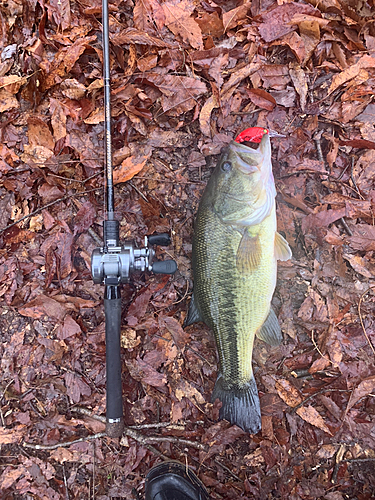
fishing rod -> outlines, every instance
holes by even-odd
[[[102,0],[103,55],[104,104],[105,114],[104,132],[105,154],[105,179],[106,215],[103,224],[103,247],[94,249],[91,259],[91,272],[94,283],[104,285],[105,332],[106,352],[106,432],[111,437],[121,437],[124,428],[122,390],[120,338],[121,338],[121,293],[120,288],[122,284],[129,283],[131,274],[136,271],[150,271],[160,274],[172,274],[178,269],[175,260],[154,261],[155,253],[153,245],[168,246],[172,241],[167,233],[145,236],[145,247],[137,248],[132,240],[120,244],[119,223],[115,217],[112,151],[110,87],[110,53],[108,0]]]

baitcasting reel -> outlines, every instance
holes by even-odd
[[[144,272],[146,270],[158,274],[174,274],[177,269],[177,265],[174,260],[154,261],[155,252],[152,246],[156,245],[163,246],[170,246],[171,240],[167,233],[157,234],[145,237],[145,246],[142,248],[136,248],[133,241],[125,241],[121,246],[118,240],[119,228],[119,221],[104,221],[104,230],[105,232],[104,241],[107,242],[107,247],[97,248],[92,253],[91,267],[92,277],[95,284],[113,285],[117,286],[129,282],[131,273],[138,271]]]

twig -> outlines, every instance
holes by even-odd
[[[129,429],[140,430],[147,429],[166,428],[172,430],[185,430],[185,424],[175,424],[168,422],[157,422],[159,423],[141,424],[128,426]],[[90,410],[86,408],[82,407],[74,407],[71,411],[83,414],[101,422],[106,423],[106,419],[104,416],[95,414]],[[203,423],[201,420],[194,423]]]
[[[95,452],[96,454],[95,445],[95,441],[93,441],[93,465],[92,480],[93,484],[92,485],[92,500],[95,500]]]
[[[70,500],[69,496],[69,492],[68,487],[66,475],[64,463],[62,463],[63,474],[65,490],[65,496],[66,500]]]
[[[363,301],[364,297],[369,291],[371,289],[375,287],[374,285],[371,285],[362,295],[360,298],[358,305],[358,311],[360,322],[363,330],[364,336],[365,334],[366,339],[372,350],[373,354],[375,354],[375,350],[367,333],[363,320],[361,312],[361,305]]]
[[[38,450],[53,450],[57,449],[61,447],[68,447],[74,444],[104,437],[108,436],[107,435],[106,433],[96,433],[98,434],[91,435],[71,441],[67,442],[62,442],[52,445],[35,444],[26,442],[25,441],[22,445],[23,447]]]
[[[334,483],[336,482],[340,464],[343,460],[343,457],[346,450],[346,445],[342,444],[341,443],[339,450],[338,450],[335,458],[336,462],[334,467],[331,479],[331,482]]]
[[[323,355],[315,341],[314,336],[314,330],[312,330],[312,341],[316,350],[317,350],[321,357],[325,359],[334,366],[336,366],[329,358]]]
[[[240,482],[241,482],[241,479],[235,474],[227,467],[223,464],[216,458],[215,457],[214,462],[217,464],[225,470],[233,477]]]
[[[168,442],[187,446],[195,448],[200,450],[207,451],[209,447],[201,443],[183,439],[177,437],[165,436],[145,436],[133,429],[125,428],[124,435],[130,437],[144,445],[148,444],[152,444],[163,443]],[[123,440],[125,438],[121,438],[120,445]]]
[[[67,195],[63,197],[53,201],[41,207],[26,215],[19,219],[20,220],[15,221],[4,228],[0,229],[0,234],[21,222],[34,216],[35,215],[59,202],[63,202],[71,198],[78,196],[87,194],[94,191],[96,191],[100,188],[94,188],[87,191],[79,192],[72,194]]]
[[[327,392],[349,392],[349,390],[342,389],[326,388],[314,393],[309,396],[306,397],[301,403],[291,409],[294,413],[298,408],[302,407],[305,403],[311,399],[312,399],[319,395],[323,394]]]
[[[120,442],[120,445],[126,446],[126,437],[130,437],[149,449],[154,453],[166,460],[169,459],[151,445],[154,444],[168,442],[187,446],[206,451],[208,450],[208,446],[200,443],[175,437],[167,436],[146,436],[140,433],[136,428],[140,427],[146,429],[163,427],[181,430],[181,426],[179,425],[167,423],[160,423],[156,424],[144,424],[141,426],[125,427],[123,435]],[[97,433],[97,434],[71,441],[59,443],[54,445],[47,445],[35,444],[24,442],[23,447],[39,450],[53,450],[62,447],[68,447],[76,443],[106,437],[107,433]],[[93,414],[90,410],[82,407],[77,407],[72,410],[104,423],[106,422],[105,417]]]
[[[0,397],[0,418],[1,416],[2,427],[6,428],[5,427],[5,422],[2,409],[2,399],[3,399],[5,394],[9,387],[14,381],[14,379],[12,379],[12,380],[8,382],[3,391]]]

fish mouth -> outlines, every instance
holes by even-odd
[[[236,167],[243,173],[247,174],[251,174],[261,170],[261,164],[263,157],[262,153],[258,150],[249,147],[235,142],[231,142],[230,149],[233,154],[235,158],[236,163]]]

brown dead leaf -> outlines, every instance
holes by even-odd
[[[312,230],[314,231],[319,228],[326,227],[330,224],[340,219],[346,215],[346,208],[341,209],[323,210],[315,214],[311,214],[305,217],[302,221],[302,229],[305,234]]]
[[[42,118],[35,116],[30,116],[28,119],[28,137],[30,146],[42,146],[52,151],[53,151],[55,143],[53,136],[47,124]]]
[[[19,444],[23,438],[25,434],[26,430],[26,426],[24,425],[19,425],[9,429],[11,428],[0,427],[0,443],[1,445],[12,444]]]
[[[56,335],[58,339],[63,340],[81,333],[81,329],[80,327],[73,318],[69,315],[67,315],[64,320],[64,321],[63,325],[59,328],[57,333]]]
[[[338,445],[328,444],[326,445],[322,445],[320,449],[318,450],[316,454],[317,458],[324,459],[328,459],[333,457],[336,452],[338,448]]]
[[[142,81],[144,83],[148,83],[159,89],[163,94],[161,101],[164,112],[172,116],[178,116],[191,109],[195,106],[197,97],[198,97],[207,91],[206,85],[200,80],[195,78],[171,75],[161,75],[157,73],[148,73],[143,76]]]
[[[252,102],[257,106],[268,111],[272,111],[276,105],[276,101],[272,95],[266,91],[262,89],[245,89]]]
[[[315,360],[309,369],[309,373],[313,374],[323,370],[330,366],[330,360],[324,357],[319,357],[319,358]]]
[[[263,456],[262,450],[261,448],[257,448],[253,453],[248,454],[244,456],[244,459],[246,466],[251,467],[259,467],[265,464],[265,460]]]
[[[0,113],[2,113],[11,109],[19,108],[19,106],[20,106],[18,101],[14,95],[5,89],[0,89]]]
[[[62,321],[67,311],[59,302],[45,295],[41,294],[39,296],[18,309],[18,312],[23,315],[31,318],[38,319],[42,318],[45,316],[55,318],[59,321]]]
[[[219,103],[217,98],[214,93],[209,99],[207,99],[205,103],[202,107],[199,117],[200,128],[203,134],[211,138],[211,114],[214,109],[219,107]]]
[[[370,377],[360,382],[351,395],[346,409],[346,413],[359,401],[370,394],[375,390],[375,377]]]
[[[308,90],[307,78],[305,72],[301,67],[296,66],[290,68],[289,73],[293,82],[295,88],[300,98],[300,105],[303,112],[305,110],[307,94]]]
[[[70,99],[74,99],[78,100],[83,98],[85,95],[87,90],[86,87],[75,79],[66,79],[61,83],[60,88],[62,92],[66,97]]]
[[[50,100],[51,121],[52,128],[55,141],[57,141],[67,135],[66,126],[67,114],[64,106],[58,100],[51,97]]]
[[[120,46],[126,44],[137,44],[149,46],[153,46],[163,48],[168,47],[172,49],[173,45],[161,39],[151,35],[147,32],[139,30],[130,27],[118,34],[111,36],[111,40],[115,45]]]
[[[205,400],[201,393],[186,380],[182,378],[178,381],[178,385],[175,390],[175,394],[178,400],[181,401],[183,396],[187,398],[191,399],[197,404],[204,404]]]
[[[0,477],[0,490],[5,490],[11,487],[19,478],[21,476],[27,473],[27,469],[22,465],[18,464],[17,468],[13,468],[13,466],[10,466],[6,467]]]
[[[303,59],[301,62],[304,67],[307,63],[309,61],[320,41],[320,24],[319,20],[315,16],[314,20],[308,20],[298,23],[300,34],[304,44],[305,54]]]
[[[113,175],[114,185],[125,182],[131,179],[141,171],[145,165],[147,161],[151,155],[151,153],[146,156],[133,156],[129,157],[122,161],[121,165],[114,169]]]
[[[81,207],[74,218],[74,234],[75,236],[87,231],[93,223],[96,217],[96,212],[95,208],[91,202],[87,201],[88,202],[83,203]]]
[[[73,453],[65,447],[61,447],[57,449],[52,451],[50,455],[50,458],[62,464],[62,463],[67,462],[73,461]]]
[[[64,47],[57,52],[51,62],[47,60],[43,60],[40,64],[41,69],[45,72],[45,78],[43,81],[45,91],[54,85],[60,83],[68,74],[78,59],[92,42],[96,42],[96,36],[90,36],[88,37],[78,38],[70,47]]]
[[[195,8],[195,3],[191,0],[167,0],[162,5],[165,17],[165,24],[172,33],[180,36],[184,41],[189,43],[194,49],[203,49],[203,44],[202,33],[198,24],[191,16]]]
[[[65,382],[67,390],[67,394],[70,398],[73,403],[78,403],[81,399],[82,396],[91,396],[91,390],[89,386],[84,382],[83,377],[71,372],[67,372],[65,375]]]
[[[348,261],[353,269],[358,273],[367,278],[374,278],[375,274],[375,269],[373,264],[371,264],[367,258],[356,254],[347,254],[343,253],[343,258]]]
[[[243,67],[237,71],[233,73],[227,82],[222,87],[220,95],[221,99],[226,100],[230,97],[240,82],[251,75],[257,72],[263,66],[258,63],[252,63]]]
[[[232,29],[239,25],[243,21],[247,18],[247,14],[251,7],[251,3],[249,2],[226,12],[223,12],[223,22],[224,32],[230,29]]]
[[[4,76],[0,77],[0,89],[4,89],[11,94],[17,94],[21,86],[25,84],[27,82],[27,78],[25,77],[20,77],[16,75],[7,75],[9,76]]]
[[[259,27],[259,33],[266,42],[272,42],[293,31],[297,28],[297,23],[292,25],[291,21],[297,14],[308,15],[320,17],[320,12],[309,5],[299,4],[294,2],[290,3],[286,3],[270,9],[261,15],[262,22]]]
[[[47,7],[50,17],[53,18],[56,24],[61,27],[62,30],[66,30],[70,27],[71,21],[70,0],[52,0],[48,3]]]
[[[360,71],[365,68],[375,68],[375,58],[368,55],[364,55],[354,64],[350,66],[340,73],[333,76],[331,85],[328,91],[330,93],[334,92],[337,88],[343,84],[359,75]]]
[[[167,379],[165,375],[159,372],[152,366],[139,357],[133,361],[127,360],[125,362],[130,374],[134,379],[157,388],[161,389],[165,387],[167,383]]]
[[[165,17],[163,9],[158,0],[136,0],[134,10],[134,22],[137,28],[143,30],[148,31],[152,30],[154,33],[153,24],[154,22],[158,30],[160,30],[164,27],[165,23]]]
[[[180,350],[184,349],[190,338],[190,334],[189,334],[184,330],[179,322],[174,318],[170,316],[160,315],[159,318],[159,323],[160,327],[164,327],[169,331],[172,336],[173,340],[177,346]]]
[[[214,37],[220,38],[224,33],[223,19],[221,19],[216,11],[210,13],[206,12],[202,12],[199,17],[195,19],[200,28],[203,35],[210,35]]]
[[[296,413],[304,420],[310,424],[322,430],[328,434],[332,436],[331,432],[325,423],[322,417],[315,408],[310,405],[306,407],[302,406],[296,410]]]
[[[356,224],[353,228],[353,235],[348,238],[350,246],[353,249],[367,252],[375,250],[375,227],[371,225],[365,224]]]
[[[302,396],[297,388],[292,385],[288,380],[284,379],[278,379],[275,384],[275,387],[279,395],[287,405],[291,407],[295,407],[299,405],[303,400]]]

